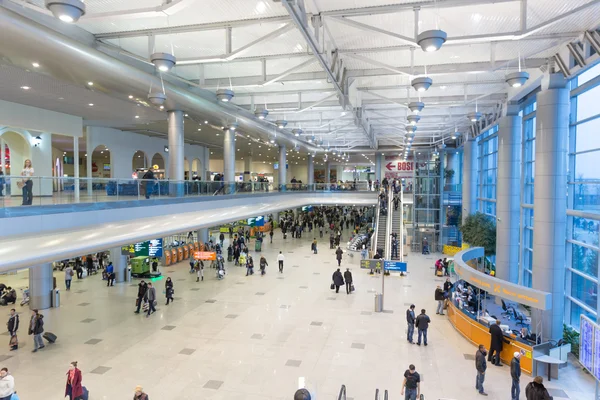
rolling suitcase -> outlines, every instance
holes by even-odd
[[[443,275],[443,270],[440,269],[436,271],[436,276],[441,277],[443,277],[444,273]]]
[[[260,241],[256,241],[255,246],[255,251],[261,251],[261,246],[262,242]]]
[[[56,335],[50,332],[46,332],[43,334],[43,338],[47,340],[47,341],[51,343],[55,343],[57,339]]]

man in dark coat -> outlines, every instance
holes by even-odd
[[[343,277],[345,281],[346,289],[347,294],[350,294],[352,290],[351,291],[353,279],[352,278],[352,274],[349,269],[348,267],[347,270],[344,272]]]
[[[504,341],[505,341],[503,333],[500,327],[500,320],[496,320],[496,323],[491,326],[489,331],[491,335],[491,339],[490,350],[488,354],[488,361],[492,363],[497,366],[502,366],[500,359],[500,354],[502,350]]]
[[[422,309],[420,315],[416,319],[415,325],[418,330],[418,338],[417,343],[420,347],[421,343],[422,336],[424,340],[424,345],[427,346],[427,334],[429,323],[431,322],[430,318],[426,314],[426,310]]]
[[[147,284],[142,280],[138,285],[138,292],[136,302],[137,309],[136,309],[135,313],[138,314],[140,313],[140,309],[142,305],[143,299],[145,296],[147,289]]]
[[[485,378],[485,374],[487,367],[486,359],[485,358],[486,354],[486,350],[484,345],[480,344],[477,352],[475,357],[477,374],[476,381],[476,388],[481,395],[487,396],[484,390],[483,385]]]
[[[344,279],[341,272],[340,273],[340,269],[338,267],[337,271],[334,272],[332,277],[333,283],[335,287],[336,293],[339,293],[339,288],[344,285]]]
[[[552,400],[554,397],[550,396],[547,390],[543,384],[543,378],[540,376],[536,376],[533,381],[528,384],[525,391],[527,400]]]
[[[343,253],[343,250],[338,246],[337,250],[336,251],[336,258],[338,262],[338,266],[341,266],[342,257]]]

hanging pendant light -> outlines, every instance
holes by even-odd
[[[299,128],[295,129],[293,129],[292,132],[294,135],[294,136],[299,137],[303,132],[303,130]]]
[[[427,91],[432,84],[432,79],[428,77],[418,77],[412,80],[411,85],[416,91],[421,92]]]
[[[482,114],[481,113],[476,111],[477,112],[472,112],[467,114],[467,118],[472,122],[476,122],[480,120],[482,116]]]
[[[284,120],[276,120],[275,123],[279,129],[283,129],[287,124],[288,123],[287,121],[283,119]]]
[[[412,125],[408,125],[405,127],[407,134],[414,134],[415,131],[416,133],[417,127]]]
[[[172,54],[160,52],[156,52],[150,56],[150,60],[160,72],[167,72],[171,70],[175,66],[176,62],[176,57]]]
[[[527,72],[523,71],[518,71],[516,72],[510,73],[506,75],[505,79],[507,84],[514,88],[521,87],[529,79],[529,75]]]
[[[424,107],[424,103],[422,102],[410,102],[408,105],[409,110],[414,113],[416,114],[422,111]]]
[[[421,117],[417,115],[408,115],[407,118],[408,123],[413,126],[417,126],[416,125],[419,121]]]
[[[447,39],[447,35],[445,31],[439,30],[430,30],[422,32],[418,35],[417,40],[418,45],[426,52],[433,52],[439,50],[446,41]]]
[[[218,89],[216,93],[217,99],[222,102],[230,102],[235,95],[234,91],[230,89]]]
[[[262,109],[256,109],[254,113],[256,117],[262,120],[266,118],[268,116],[269,112],[266,108]]]
[[[86,7],[84,2],[80,0],[46,0],[45,3],[46,8],[51,11],[54,16],[60,20],[67,23],[72,23],[76,22],[84,15],[86,11]]]
[[[166,96],[164,93],[160,92],[152,92],[148,94],[148,98],[151,103],[157,106],[162,106],[166,100]]]

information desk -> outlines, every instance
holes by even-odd
[[[449,301],[447,312],[451,323],[457,331],[458,331],[468,340],[476,346],[483,344],[488,350],[491,342],[491,337],[488,327],[476,321],[454,305],[451,301]],[[515,352],[523,350],[526,354],[521,357],[521,370],[529,374],[532,374],[532,347],[519,341],[511,335],[505,334],[505,338],[510,344],[504,343],[500,358],[506,364],[510,364]],[[474,348],[473,354],[477,351]]]

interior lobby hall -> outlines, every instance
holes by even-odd
[[[474,356],[476,349],[452,327],[445,316],[435,315],[434,289],[441,279],[433,277],[433,262],[442,255],[434,254],[426,256],[411,253],[408,257],[409,273],[407,277],[391,276],[385,279],[385,313],[373,313],[373,295],[381,290],[381,278],[359,268],[360,253],[344,252],[341,269],[351,268],[356,291],[348,296],[342,287],[339,294],[329,289],[332,274],[337,267],[334,251],[329,249],[328,238],[318,239],[318,255],[310,251],[311,233],[305,233],[301,239],[284,238],[276,229],[272,245],[265,239],[262,253],[269,263],[266,275],[245,276],[246,270],[227,262],[225,279],[217,281],[215,269],[205,268],[205,280],[198,283],[185,262],[161,269],[164,279],[155,281],[158,300],[157,312],[149,317],[134,314],[138,279],[108,287],[99,274],[75,280],[70,292],[62,291],[61,307],[44,310],[45,329],[58,335],[58,341],[32,354],[32,337],[25,335],[30,313],[27,308],[16,306],[21,318],[19,351],[10,352],[7,345],[0,358],[15,378],[17,392],[21,399],[63,399],[68,364],[77,360],[92,400],[131,398],[135,387],[140,384],[151,399],[291,399],[295,390],[304,383],[314,398],[337,398],[341,385],[346,385],[349,399],[371,399],[376,389],[388,390],[392,399],[399,398],[404,370],[412,363],[421,375],[421,389],[426,399],[472,400],[481,397],[474,388],[475,374]],[[593,399],[594,380],[573,367],[561,369],[561,382],[544,382],[556,399]],[[411,303],[426,309],[432,320],[427,347],[407,343],[405,311]],[[510,391],[509,367],[499,368],[490,366],[486,375],[485,387],[491,400],[507,399]],[[174,281],[175,301],[166,307],[163,292],[166,276]],[[7,276],[5,284],[20,287],[27,278],[27,271]],[[285,257],[283,274],[278,273],[276,257],[281,250]],[[64,272],[55,272],[59,288],[64,288]],[[523,389],[532,378],[524,374],[521,385]],[[250,251],[257,263],[261,253]]]

